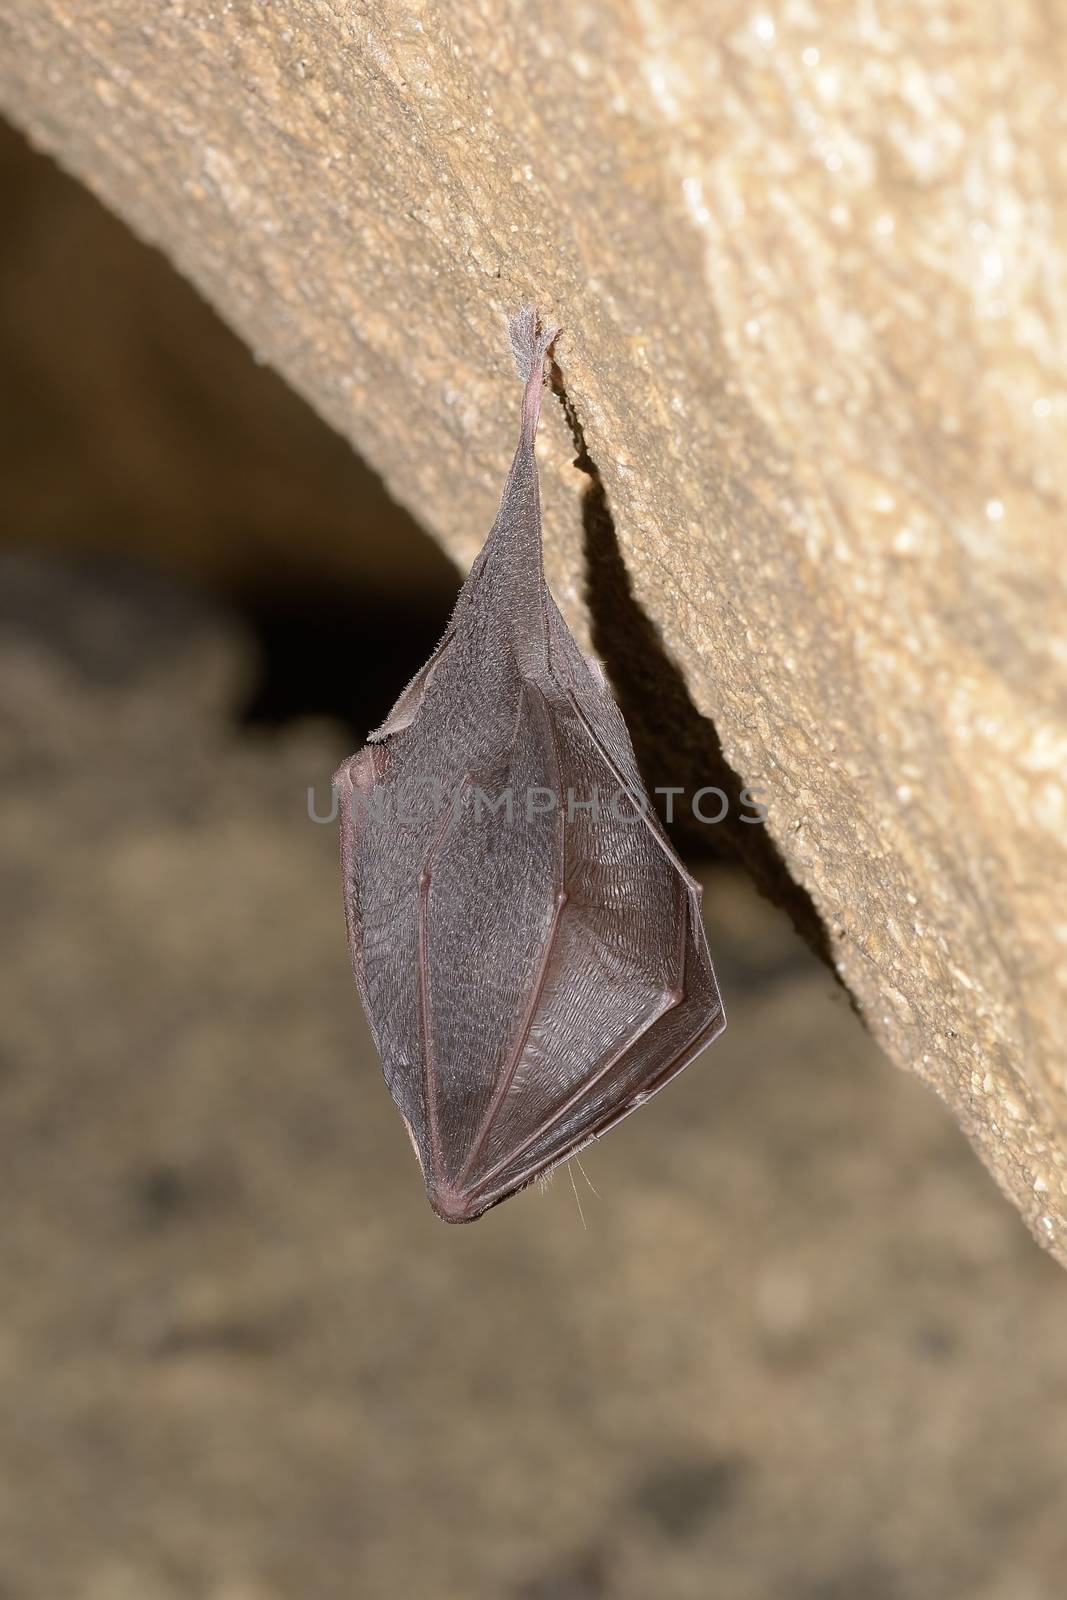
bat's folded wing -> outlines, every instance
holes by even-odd
[[[536,980],[481,1119],[458,1171],[454,1166],[431,1199],[444,1214],[474,1216],[576,1152],[638,1106],[677,1073],[721,1031],[725,1021],[701,922],[699,893],[655,824],[633,802],[644,793],[611,761],[581,707],[568,696],[542,707],[555,755],[562,832],[555,900],[540,949]]]

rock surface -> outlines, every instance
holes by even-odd
[[[491,517],[512,436],[516,394],[502,333],[505,313],[532,295],[566,327],[558,361],[610,508],[636,605],[659,629],[693,703],[679,726],[670,696],[646,760],[665,784],[723,753],[740,780],[765,791],[776,858],[810,897],[836,966],[884,1048],[941,1093],[1041,1242],[1067,1261],[1067,1083],[1064,1076],[1065,674],[1062,642],[1066,387],[1065,63],[1036,0],[990,15],[974,1],[893,10],[649,0],[630,8],[535,3],[214,5],[182,0],[147,13],[131,0],[102,0],[76,13],[58,0],[10,0],[0,24],[0,105],[190,276],[233,326],[380,469],[395,494],[463,563],[471,560]],[[582,626],[581,475],[561,416],[543,447],[549,576],[572,621]],[[645,646],[600,617],[610,671],[640,679]],[[652,695],[669,662],[646,669]]]

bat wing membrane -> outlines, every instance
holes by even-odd
[[[566,644],[554,658],[556,672],[541,701],[557,754],[560,812],[567,817],[548,956],[542,960],[533,1010],[514,1049],[505,1080],[496,1078],[491,1115],[467,1158],[451,1205],[473,1216],[575,1152],[663,1086],[722,1030],[724,1019],[700,915],[700,889],[682,868],[653,813],[635,810],[626,796],[645,797],[625,726],[608,690],[596,682],[567,631]]]
[[[545,350],[552,336],[530,309],[511,328],[525,385],[520,440],[493,528],[464,585],[444,638],[363,750],[338,771],[345,909],[354,973],[390,1088],[420,1160],[431,1204],[448,1221],[469,1221],[594,1140],[677,1074],[726,1025],[700,914],[700,888],[685,871],[647,799],[624,720],[603,679],[588,667],[544,583],[534,444]],[[403,815],[403,796],[435,797],[430,809]]]

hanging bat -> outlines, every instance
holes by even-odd
[[[386,721],[338,771],[344,905],[355,978],[388,1083],[417,1153],[432,1209],[449,1222],[469,1222],[581,1150],[658,1091],[722,1031],[725,1020],[701,918],[700,889],[678,860],[646,795],[625,723],[597,663],[584,658],[545,585],[535,447],[546,354],[557,333],[528,308],[513,320],[509,333],[524,385],[519,441],[494,525],[460,593],[447,631],[431,658],[402,693]]]

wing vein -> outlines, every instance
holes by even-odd
[[[556,887],[555,901],[535,980],[517,1033],[467,1158],[456,1181],[460,1187],[485,1145],[501,1106],[517,1072],[541,996],[549,963],[566,901],[565,892],[566,859],[562,812],[557,805],[554,847],[556,858],[556,869],[553,876]],[[527,679],[523,684],[522,695],[530,688],[547,734],[546,743],[552,754],[557,780],[557,799],[561,783],[561,763],[551,718],[547,710],[542,692]]]

